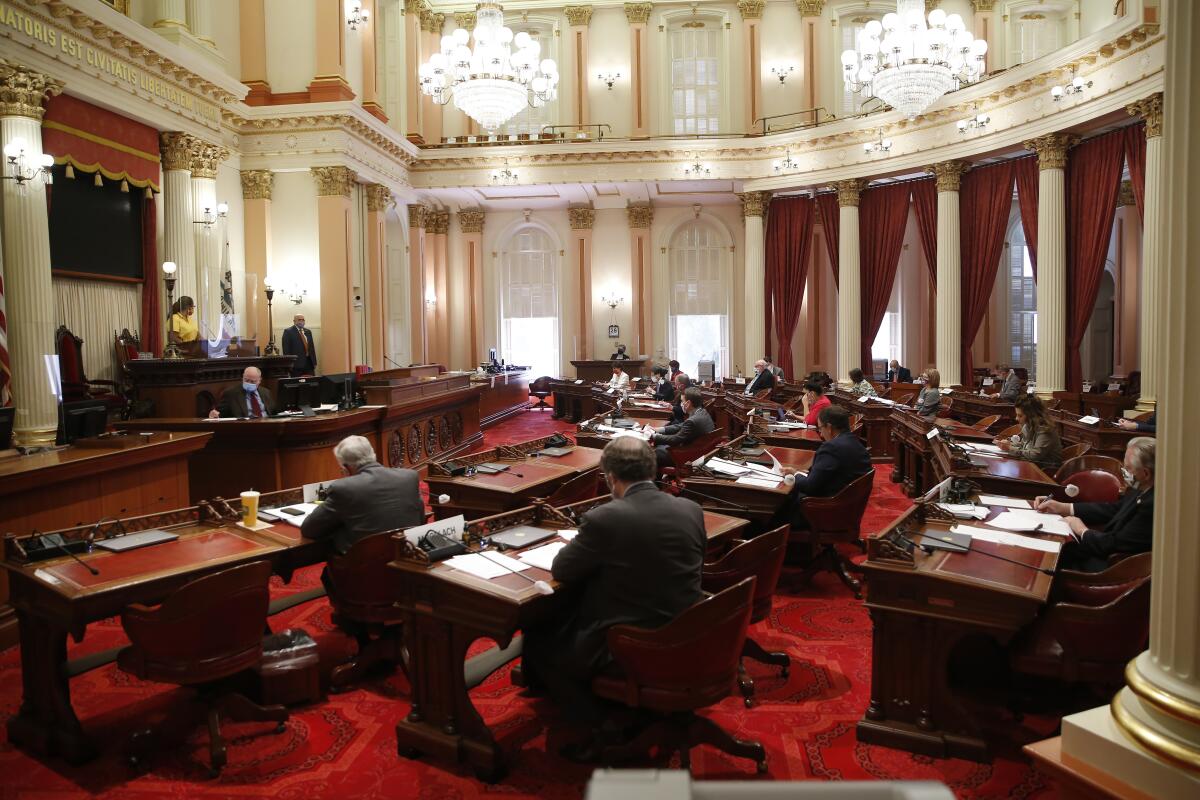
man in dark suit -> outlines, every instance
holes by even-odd
[[[886,378],[888,383],[912,383],[912,378],[911,371],[907,368],[901,366],[897,360],[893,359],[890,363]]]
[[[663,366],[654,366],[652,369],[652,375],[654,380],[653,399],[660,401],[671,402],[675,399],[675,392],[673,384],[667,378],[667,368]]]
[[[270,391],[261,385],[261,371],[256,367],[251,366],[245,368],[241,385],[227,388],[223,393],[217,407],[208,413],[209,418],[259,418],[269,416],[276,410]]]
[[[681,408],[686,417],[682,423],[669,425],[656,429],[652,439],[660,468],[670,467],[673,463],[668,451],[669,447],[685,446],[692,443],[704,435],[710,433],[716,428],[710,414],[702,407],[703,397],[698,387],[689,387],[683,393]]]
[[[631,357],[626,353],[626,345],[622,344],[619,344],[615,353],[614,352],[609,360],[627,360]]]
[[[676,374],[672,377],[672,383],[674,390],[673,404],[671,416],[669,420],[669,424],[680,424],[687,418],[687,414],[683,411],[682,406],[683,395],[687,388],[691,387],[691,382],[687,375],[681,372]]]
[[[755,376],[749,383],[744,391],[744,395],[753,395],[759,391],[773,389],[775,385],[775,375],[768,367],[766,361],[760,359],[754,363],[755,372]]]
[[[1035,505],[1039,511],[1066,515],[1073,538],[1065,544],[1059,562],[1060,569],[1099,572],[1107,569],[1109,556],[1116,554],[1134,554],[1149,551],[1152,545],[1155,460],[1155,439],[1139,436],[1128,443],[1122,469],[1128,488],[1118,503],[1064,503],[1045,497],[1038,498]]]
[[[284,330],[282,340],[283,354],[295,356],[291,372],[292,377],[315,374],[317,357],[312,333],[305,326],[305,317],[301,314],[294,315],[293,326]]]
[[[545,688],[562,709],[579,723],[598,725],[604,710],[590,691],[590,680],[613,661],[606,641],[609,627],[626,624],[653,629],[667,624],[700,599],[702,568],[706,542],[703,514],[697,503],[659,491],[654,484],[655,456],[647,444],[636,437],[619,437],[604,447],[600,467],[612,491],[613,500],[584,514],[576,537],[555,557],[552,568],[553,579],[568,585],[578,599],[567,618],[525,630],[522,669],[530,689]]]
[[[801,530],[808,529],[808,524],[801,509],[800,501],[806,497],[832,497],[856,479],[872,470],[870,455],[858,437],[850,431],[849,414],[843,407],[829,405],[818,412],[818,433],[824,441],[817,450],[807,475],[796,474],[794,487],[784,510],[792,527]]]

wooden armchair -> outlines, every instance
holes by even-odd
[[[394,547],[389,533],[379,533],[360,539],[343,555],[332,558],[327,562],[328,578],[326,586],[332,611],[332,621],[358,641],[358,653],[351,659],[333,669],[330,680],[331,689],[342,690],[359,680],[375,665],[382,663],[405,668],[402,632],[402,616],[396,604],[398,595],[395,573],[386,566],[394,558]]]
[[[530,406],[528,410],[538,410],[547,409],[554,410],[545,400],[550,396],[551,392],[550,384],[552,379],[548,376],[541,376],[529,385],[529,396],[531,400],[535,400],[536,404]]]
[[[654,745],[666,756],[678,750],[682,769],[690,769],[690,748],[707,743],[729,754],[755,760],[759,774],[767,771],[766,751],[759,742],[736,740],[709,718],[697,715],[696,711],[720,702],[731,693],[736,683],[753,602],[755,579],[747,578],[714,596],[705,598],[665,626],[653,630],[624,625],[613,626],[608,632],[608,644],[615,661],[615,667],[592,680],[592,691],[600,697],[651,713],[657,719],[630,744],[605,749],[604,758],[608,762],[644,754]]]
[[[666,469],[665,474],[671,477],[683,477],[689,473],[691,462],[715,448],[725,436],[725,431],[719,428],[702,436],[690,444],[681,446],[671,446],[666,449],[674,466]]]
[[[947,395],[944,395],[940,398],[939,409],[935,417],[942,418],[950,418],[952,414],[952,410],[954,402],[953,398]]]
[[[999,415],[991,415],[978,420],[972,427],[985,432],[994,424],[999,421],[1000,417]]]
[[[1005,439],[1012,437],[1011,436],[1020,434],[1022,427],[1020,424],[1014,424],[1004,429],[997,434],[996,433],[996,438]]]
[[[75,335],[64,325],[60,325],[55,334],[55,347],[59,362],[63,401],[102,400],[110,411],[124,409],[125,399],[119,394],[117,382],[108,380],[89,380],[85,374],[82,349],[83,340]]]
[[[849,574],[849,563],[835,546],[840,543],[859,544],[861,522],[869,500],[875,473],[873,469],[852,482],[831,498],[806,497],[801,500],[801,510],[810,527],[806,530],[792,529],[788,541],[816,546],[818,551],[804,568],[805,574],[810,577],[823,565],[835,572],[846,586],[851,589],[856,599],[862,599],[860,582]]]
[[[227,679],[257,665],[262,657],[262,643],[269,603],[270,563],[258,560],[193,580],[168,595],[161,605],[153,608],[137,604],[126,607],[120,619],[131,644],[117,654],[118,668],[144,680],[199,688],[199,699],[206,712],[210,737],[210,774],[216,776],[227,762],[226,749],[219,729],[222,716],[245,721],[276,721],[276,732],[282,732],[289,713],[281,706],[261,707],[230,688]],[[130,760],[137,766],[144,757],[142,749],[154,736],[147,730],[135,734]],[[181,720],[169,718],[160,729],[167,735],[190,729]]]
[[[599,470],[589,470],[575,476],[562,484],[551,494],[540,501],[556,508],[596,497],[607,492],[607,487],[601,492],[602,480]]]
[[[1062,448],[1062,458],[1063,462],[1083,456],[1090,451],[1091,445],[1087,443],[1079,443]]]
[[[702,588],[708,593],[716,593],[751,577],[755,580],[750,625],[766,620],[772,609],[773,597],[785,559],[788,531],[787,526],[782,526],[747,541],[735,541],[733,547],[718,560],[703,565]],[[785,651],[769,652],[747,635],[741,657],[779,666],[783,677],[788,677],[791,659]],[[754,682],[740,668],[739,683],[747,708],[753,705]]]
[[[1055,499],[1065,502],[1118,502],[1124,486],[1121,470],[1121,462],[1107,456],[1081,456],[1064,461],[1054,478],[1061,486],[1054,489],[1052,493]],[[1080,491],[1072,498],[1066,494],[1066,487],[1073,484]]]
[[[1069,458],[1064,457],[1063,463],[1054,476],[1058,483],[1063,484],[1066,477],[1080,472],[1093,471],[1104,471],[1123,483],[1122,462],[1112,457],[1092,454]]]
[[[768,400],[772,392],[772,389],[764,389],[758,391],[754,393],[754,398],[757,400]]]

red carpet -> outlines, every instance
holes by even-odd
[[[555,718],[544,702],[519,698],[504,669],[473,691],[474,701],[515,759],[508,779],[495,787],[479,783],[468,770],[440,761],[406,761],[395,754],[394,723],[408,711],[407,683],[401,676],[379,681],[308,707],[294,709],[285,734],[273,735],[269,724],[228,725],[229,765],[217,781],[204,779],[208,736],[197,727],[188,750],[159,758],[144,775],[131,771],[121,756],[129,732],[159,718],[170,704],[184,699],[184,692],[141,682],[109,665],[71,680],[73,702],[86,730],[101,744],[102,756],[83,769],[56,760],[44,763],[10,747],[0,725],[0,798],[52,796],[58,800],[89,796],[132,798],[171,797],[275,797],[287,800],[388,797],[471,798],[486,796],[556,798],[580,798],[591,769],[571,764],[546,750],[547,722]],[[757,683],[759,706],[746,710],[739,697],[730,697],[712,712],[715,719],[738,736],[762,741],[769,753],[770,777],[781,780],[930,779],[944,781],[961,798],[1048,798],[1055,793],[1019,753],[1020,745],[1052,734],[1058,719],[1043,718],[1004,730],[1005,745],[993,764],[933,759],[856,742],[855,725],[866,707],[870,678],[871,626],[867,612],[832,575],[821,574],[807,587],[785,573],[771,618],[755,628],[755,637],[769,649],[787,649],[794,659],[790,679],[783,681],[773,668],[747,662]],[[325,661],[333,662],[352,645],[330,626],[328,604],[322,599],[272,618],[272,628],[304,627],[320,642]],[[890,468],[881,465],[863,531],[873,533],[891,521],[909,503],[888,479]],[[568,428],[543,412],[522,415],[486,433],[487,447]],[[750,762],[731,759],[706,747],[693,752],[693,774],[704,779],[758,779]],[[17,712],[20,700],[20,656],[15,648],[0,654],[0,724]],[[117,646],[124,641],[118,620],[91,626],[83,644],[70,648],[73,656]],[[275,585],[276,596],[316,586],[319,567],[302,571],[289,586]]]

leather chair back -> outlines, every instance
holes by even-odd
[[[175,590],[159,606],[129,605],[121,613],[121,623],[132,645],[118,653],[118,663],[121,669],[145,680],[182,685],[202,684],[232,675],[256,665],[261,661],[263,636],[270,598],[268,584],[271,573],[270,562],[256,561],[199,578]]]
[[[807,497],[801,500],[802,511],[810,526],[812,540],[822,542],[856,542],[860,537],[861,521],[869,501],[875,473],[873,469],[853,481],[831,498]]]
[[[1062,448],[1062,461],[1066,461],[1083,456],[1090,451],[1091,445],[1087,443],[1079,443]]]
[[[748,577],[756,579],[752,605],[751,624],[761,621],[770,614],[774,593],[783,567],[789,528],[785,525],[746,541],[740,541],[718,560],[704,565],[702,579],[702,587],[706,592],[715,593],[734,585]]]
[[[1062,465],[1055,474],[1055,480],[1059,483],[1065,485],[1068,476],[1087,471],[1101,471],[1110,474],[1120,482],[1124,482],[1121,470],[1123,465],[1120,460],[1108,456],[1096,455],[1085,455],[1072,458],[1064,457]]]
[[[559,486],[552,494],[545,498],[543,502],[555,508],[593,498],[599,495],[602,480],[598,470],[589,470],[568,480]]]
[[[758,391],[754,393],[754,398],[758,400],[768,400],[771,394],[772,389],[764,389]]]
[[[334,612],[338,615],[357,622],[391,624],[401,621],[401,614],[395,605],[398,595],[395,572],[386,566],[394,557],[394,547],[390,533],[379,533],[359,539],[345,554],[330,559],[327,564],[330,582],[329,600]]]
[[[973,427],[981,431],[986,431],[1000,419],[1000,415],[992,415],[980,419],[971,427]]]
[[[996,436],[996,438],[1007,439],[1013,436],[1021,433],[1022,426],[1019,424],[1013,424],[999,432]]]
[[[1057,488],[1052,492],[1055,498],[1067,502],[1113,503],[1119,501],[1123,485],[1121,481],[1106,471],[1098,470],[1087,470],[1073,473],[1064,477],[1062,481],[1062,489]],[[1074,485],[1079,489],[1078,494],[1071,498],[1064,489],[1067,485]]]
[[[529,395],[534,397],[545,398],[551,393],[550,388],[551,378],[548,376],[542,376],[533,381],[529,386]]]
[[[1053,601],[1097,607],[1113,602],[1130,590],[1150,578],[1151,571],[1152,553],[1146,552],[1126,557],[1100,573],[1087,573],[1068,570],[1060,571],[1054,586]]]
[[[688,445],[668,447],[668,452],[676,469],[687,469],[687,464],[714,449],[725,436],[725,431],[717,427],[711,432],[702,436]]]

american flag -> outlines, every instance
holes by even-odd
[[[0,407],[6,407],[12,404],[12,400],[10,388],[11,384],[11,363],[8,349],[7,332],[7,325],[5,309],[3,275],[0,273]]]

